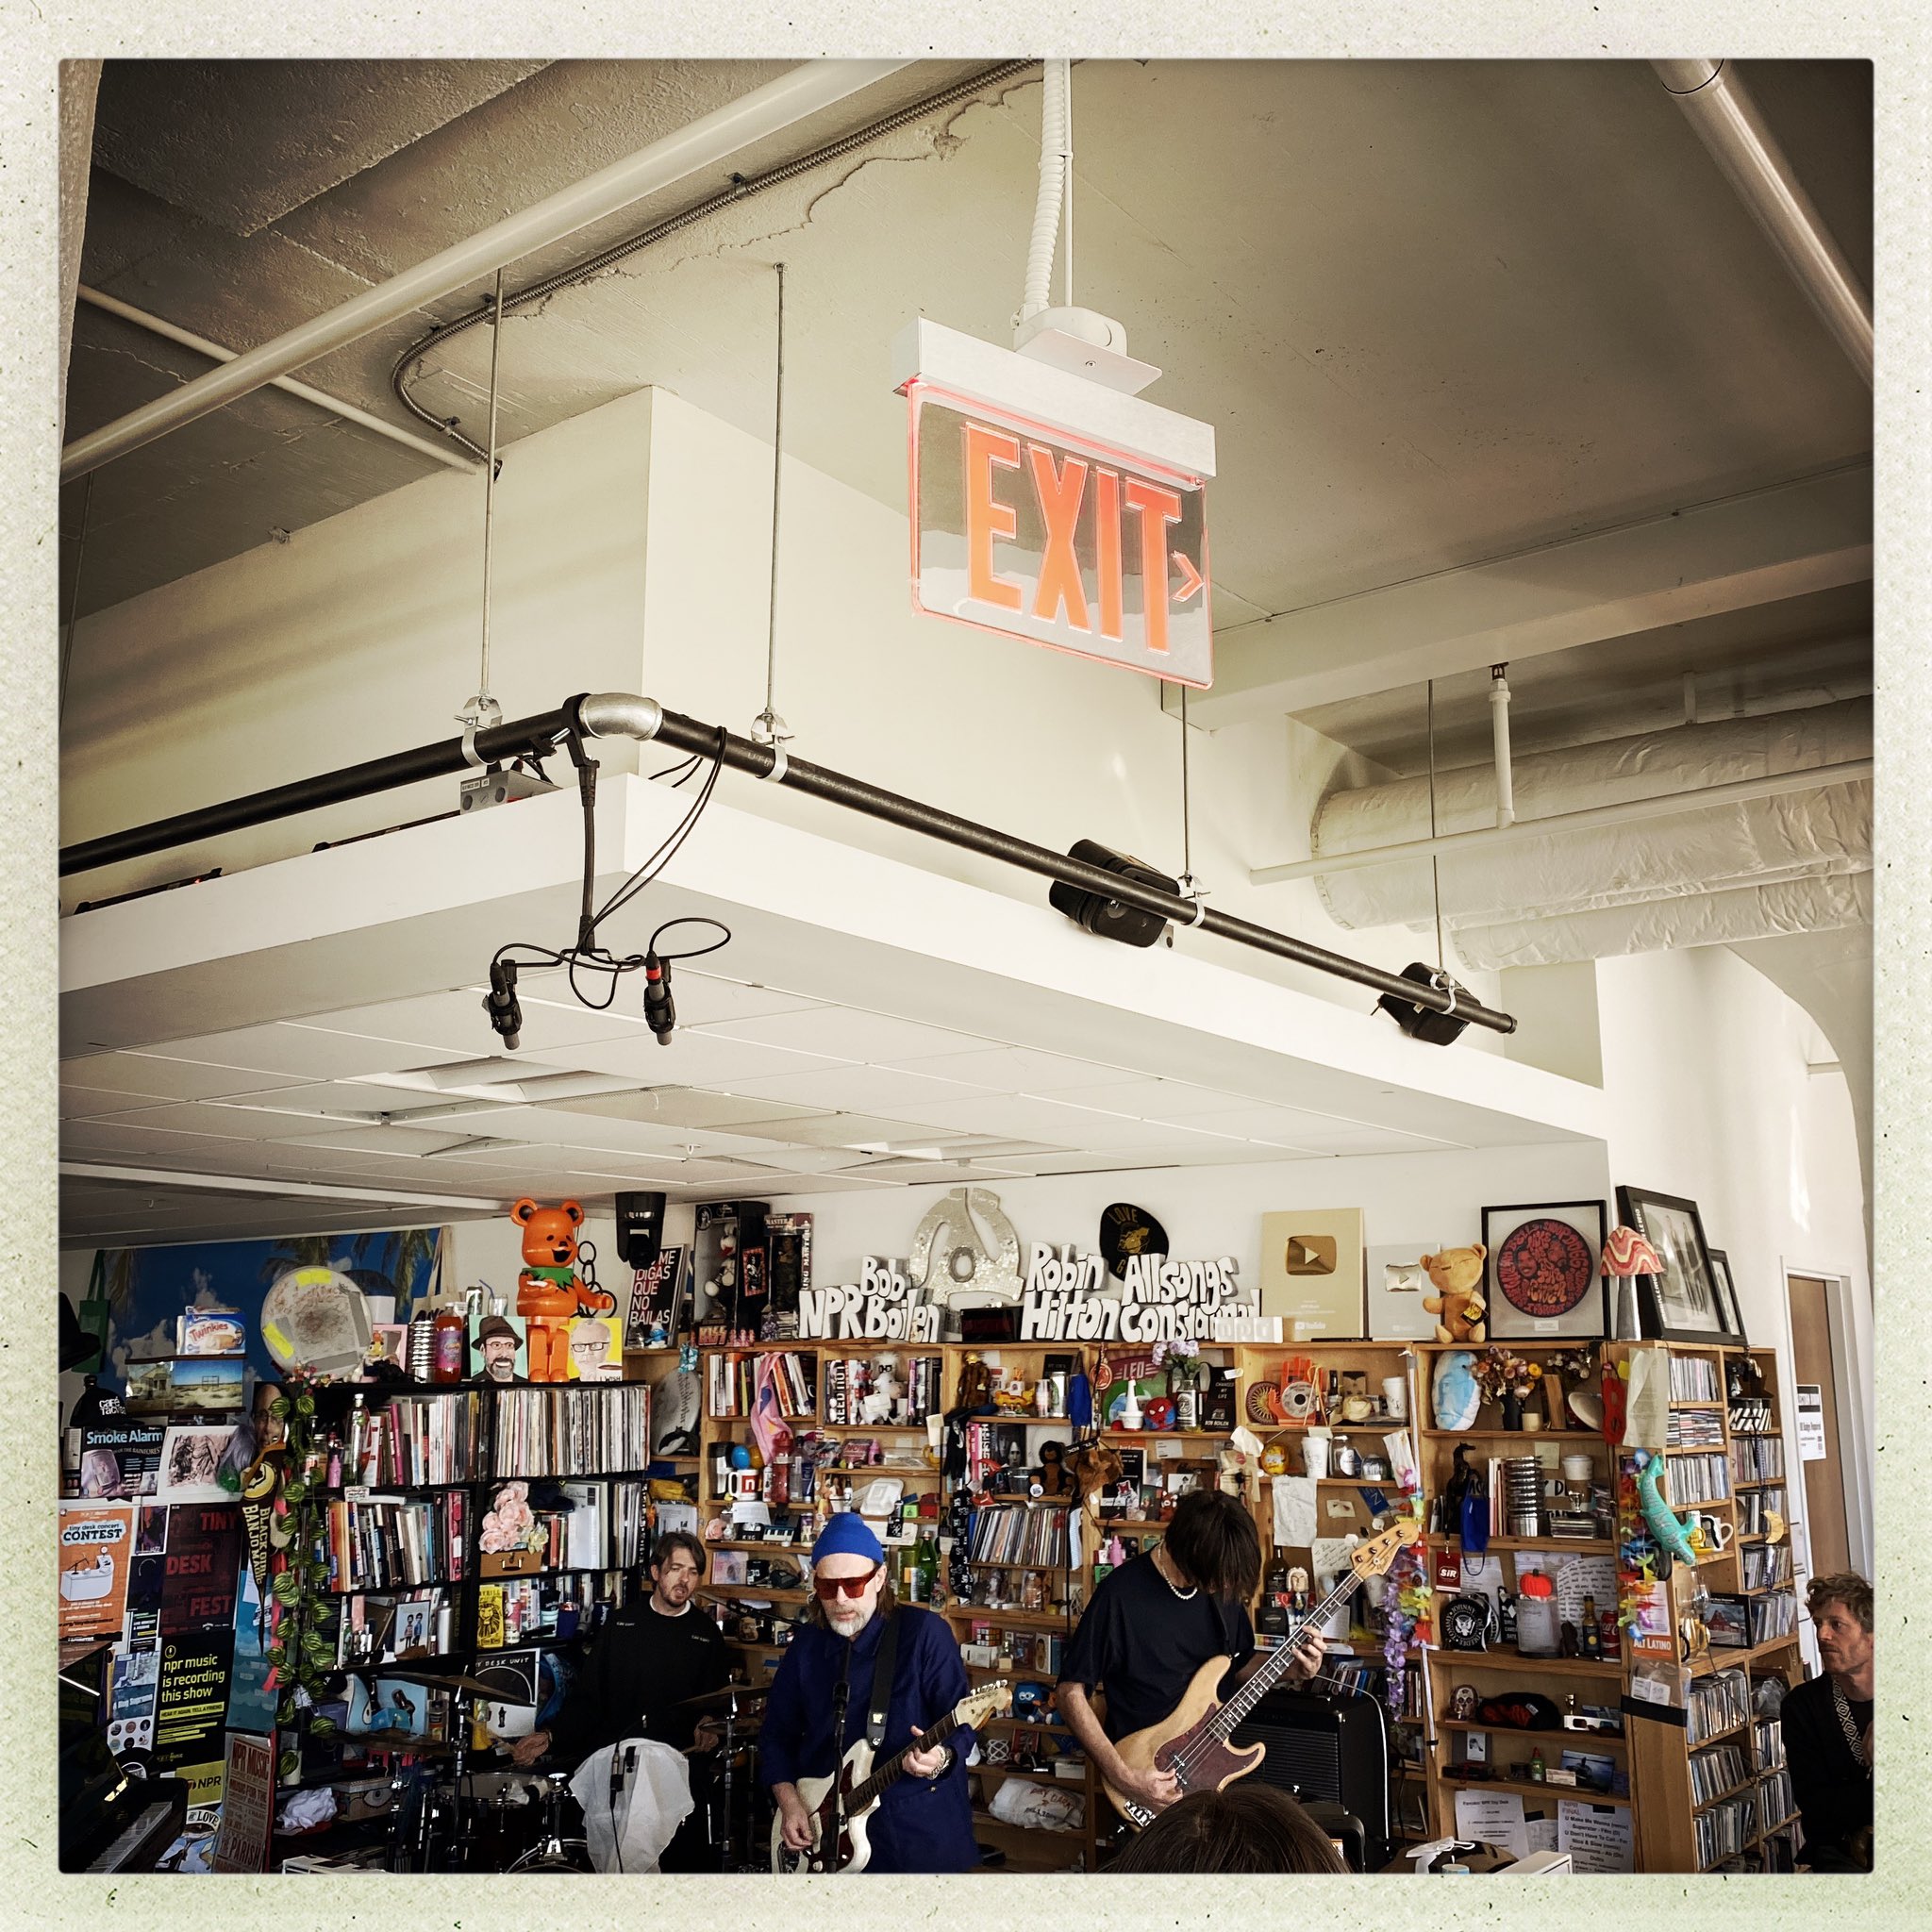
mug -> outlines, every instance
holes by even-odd
[[[1711,1513],[1700,1513],[1694,1517],[1690,1530],[1691,1539],[1711,1553],[1721,1553],[1728,1548],[1734,1534],[1734,1525],[1726,1519]]]
[[[1402,1376],[1384,1378],[1381,1384],[1387,1415],[1391,1422],[1407,1420],[1407,1378]]]
[[[1592,1459],[1589,1455],[1572,1454],[1563,1457],[1561,1464],[1563,1475],[1568,1482],[1574,1485],[1586,1485],[1591,1481],[1593,1472]]]
[[[1305,1472],[1307,1476],[1320,1479],[1328,1475],[1331,1440],[1325,1432],[1318,1434],[1311,1430],[1303,1438],[1302,1448]]]

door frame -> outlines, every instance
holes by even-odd
[[[1864,1323],[1858,1320],[1858,1285],[1841,1270],[1786,1260],[1781,1267],[1786,1288],[1780,1315],[1784,1333],[1782,1412],[1790,1418],[1788,1453],[1793,1459],[1793,1474],[1786,1488],[1794,1504],[1804,1491],[1804,1474],[1796,1462],[1795,1350],[1790,1313],[1790,1277],[1796,1275],[1824,1283],[1838,1415],[1838,1456],[1845,1505],[1847,1543],[1852,1566],[1869,1581],[1874,1578],[1873,1535],[1874,1493],[1875,1388],[1869,1306]],[[1807,1525],[1807,1575],[1814,1574],[1808,1522]]]

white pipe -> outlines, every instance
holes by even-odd
[[[1020,321],[1024,323],[1051,305],[1050,280],[1067,174],[1065,154],[1070,61],[1050,58],[1043,63],[1042,119],[1036,208],[1030,236]]]
[[[1732,63],[1701,59],[1654,60],[1651,64],[1868,385],[1874,380],[1874,325],[1870,299],[1795,175]]]
[[[1490,697],[1492,715],[1492,731],[1497,794],[1496,824],[1500,828],[1515,822],[1509,717],[1510,691],[1507,682],[1507,665],[1498,664],[1491,667],[1492,683]]]
[[[901,60],[822,60],[801,66],[613,164],[463,241],[75,442],[62,453],[61,479],[71,479],[193,421],[401,317],[475,283],[499,268],[732,156],[747,146],[830,107],[911,63]]]
[[[287,376],[274,378],[271,385],[447,466],[467,472],[475,467],[474,460],[446,444],[434,443],[337,397]],[[237,352],[83,284],[76,290],[79,300],[224,364],[237,359]]]
[[[1688,791],[1622,801],[1569,812],[1393,844],[1309,858],[1250,871],[1250,883],[1259,886],[1425,857],[1684,813],[1710,807],[1867,780],[1873,776],[1874,761],[1868,758],[1722,783]]]

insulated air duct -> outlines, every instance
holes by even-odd
[[[1683,945],[1718,943],[1862,924],[1871,920],[1872,783],[1828,783],[1710,806],[1697,802],[1701,789],[1870,758],[1872,701],[1860,698],[1779,715],[1687,726],[1516,758],[1514,839],[1438,855],[1443,923],[1464,965],[1480,969],[1551,963]],[[1429,836],[1428,780],[1421,777],[1334,794],[1320,808],[1313,837],[1318,859]],[[1344,927],[1430,926],[1434,917],[1431,866],[1424,858],[1314,874],[1328,913]],[[1445,835],[1494,825],[1495,772],[1489,763],[1437,774],[1436,825]],[[1684,794],[1682,810],[1637,823],[1535,833],[1535,822],[1598,806]]]

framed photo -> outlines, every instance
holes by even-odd
[[[1719,1285],[1696,1202],[1621,1185],[1617,1192],[1623,1219],[1651,1244],[1664,1267],[1661,1275],[1638,1277],[1640,1320],[1643,1339],[1709,1345],[1743,1345],[1742,1332],[1730,1325],[1735,1317],[1721,1303]]]
[[[1742,1339],[1745,1335],[1740,1305],[1725,1251],[1711,1249],[1709,1257],[1718,1286],[1720,1306],[1726,1317],[1726,1327]]]
[[[1599,1338],[1608,1334],[1608,1291],[1599,1268],[1607,1222],[1605,1202],[1597,1200],[1485,1207],[1482,1210],[1482,1241],[1489,1251],[1487,1289],[1489,1335],[1495,1340],[1552,1340]]]

